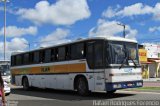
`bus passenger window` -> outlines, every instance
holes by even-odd
[[[50,62],[51,60],[51,49],[47,49],[49,50],[45,50],[45,60],[43,61],[47,62]]]
[[[55,49],[51,49],[51,61],[55,61],[56,59],[55,53]]]
[[[29,65],[29,54],[27,53],[28,54],[24,54],[23,64],[27,65],[28,63]]]
[[[34,53],[34,63],[39,63],[39,52],[37,51],[35,52]]]
[[[84,43],[79,43],[71,45],[71,59],[80,59],[84,58]]]
[[[16,58],[16,65],[21,65],[22,63],[22,56],[21,55],[17,55]]]
[[[94,43],[90,42],[88,42],[87,45],[87,54],[86,52],[87,57],[87,61],[89,68],[93,69],[94,67],[94,57],[93,53],[94,55],[93,51],[93,47]]]
[[[45,58],[45,51],[39,51],[39,62],[42,63],[44,62]]]
[[[65,56],[66,54],[65,59],[68,60],[70,59],[70,46],[66,46],[65,49]]]
[[[11,56],[11,66],[15,66],[15,56]]]
[[[30,54],[29,52],[29,63],[31,64],[34,62],[33,59],[34,56],[32,51]]]
[[[59,47],[58,50],[58,60],[61,60],[59,61],[64,60],[65,60],[65,55],[66,57],[65,51],[65,47]]]
[[[103,46],[101,42],[97,42],[96,44],[95,42],[94,51],[95,65],[96,68],[99,68],[103,66]]]

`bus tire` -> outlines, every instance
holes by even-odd
[[[25,90],[29,90],[30,87],[29,86],[28,78],[26,77],[24,77],[22,81],[23,89]]]
[[[86,77],[79,77],[77,83],[77,91],[79,95],[83,96],[87,96],[89,93],[88,84],[86,79],[84,78]]]

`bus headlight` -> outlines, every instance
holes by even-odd
[[[114,83],[113,88],[121,88],[123,86],[120,84],[115,84]]]

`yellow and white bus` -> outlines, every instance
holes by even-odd
[[[142,87],[143,85],[142,77],[141,72],[141,67],[139,62],[137,41],[123,38],[109,37],[108,38],[102,37],[95,37],[93,38],[81,39],[73,42],[56,45],[51,47],[43,48],[26,52],[12,54],[11,59],[11,67],[12,79],[15,84],[19,86],[23,86],[24,89],[27,90],[31,87],[46,88],[68,90],[77,90],[80,95],[85,95],[89,93],[87,92],[94,91],[106,91],[109,93],[114,93],[116,90],[121,89],[129,88]]]

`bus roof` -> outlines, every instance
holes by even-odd
[[[101,37],[99,38],[103,38],[110,41],[119,41],[130,42],[137,43],[137,41],[132,39],[130,39],[119,37]]]
[[[67,42],[60,44],[56,44],[51,46],[45,47],[43,47],[29,51],[20,51],[14,52],[10,55],[15,55],[19,54],[24,53],[35,51],[41,50],[53,47],[62,46],[66,44],[70,44],[74,43],[78,42],[77,43],[82,41],[95,40],[104,40],[113,41],[117,41],[128,42],[137,43],[137,41],[135,40],[125,38],[119,37],[111,37],[99,36],[97,37],[93,37],[85,38],[81,38],[71,42]]]

